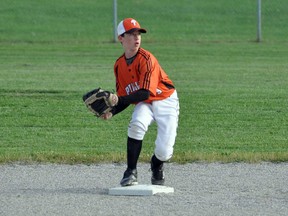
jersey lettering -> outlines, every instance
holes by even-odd
[[[156,92],[158,95],[162,93],[162,90],[161,90],[157,88],[156,91]]]
[[[125,88],[126,94],[128,95],[140,89],[140,87],[138,83],[136,82],[128,84]]]

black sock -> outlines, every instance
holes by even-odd
[[[142,140],[138,140],[128,137],[127,142],[127,164],[128,168],[132,169],[136,169],[137,165],[137,163],[142,147]]]
[[[154,154],[151,159],[151,161],[154,167],[158,167],[162,165],[164,162],[158,159],[155,155],[156,154]]]

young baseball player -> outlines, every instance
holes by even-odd
[[[116,89],[118,97],[118,104],[114,107],[112,111],[101,116],[104,119],[108,119],[127,108],[130,104],[134,104],[135,106],[128,128],[127,151],[127,168],[120,183],[123,186],[129,186],[137,183],[137,162],[141,151],[143,138],[148,129],[149,125],[153,122],[157,122],[157,137],[155,143],[155,150],[151,160],[151,169],[152,173],[151,184],[164,185],[163,163],[172,157],[178,124],[179,106],[179,102],[175,88],[173,83],[159,64],[156,58],[148,51],[141,47],[141,33],[146,33],[145,29],[140,27],[140,25],[134,18],[127,18],[120,22],[118,26],[118,40],[122,45],[125,53],[117,59],[114,66],[114,72],[116,80]]]

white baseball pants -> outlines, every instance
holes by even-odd
[[[139,140],[143,140],[148,128],[154,120],[157,124],[157,137],[155,143],[155,154],[158,159],[162,161],[167,161],[172,157],[173,153],[173,146],[174,146],[177,133],[179,110],[179,101],[176,90],[170,97],[163,100],[153,101],[152,104],[148,103],[141,102],[136,105],[133,112],[131,121],[130,121],[128,129],[128,136],[134,139]]]

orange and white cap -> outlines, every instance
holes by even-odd
[[[118,36],[124,34],[122,33],[131,32],[138,30],[142,33],[146,33],[147,32],[146,29],[140,27],[140,25],[135,19],[131,18],[127,18],[123,20],[119,23],[117,30]]]

